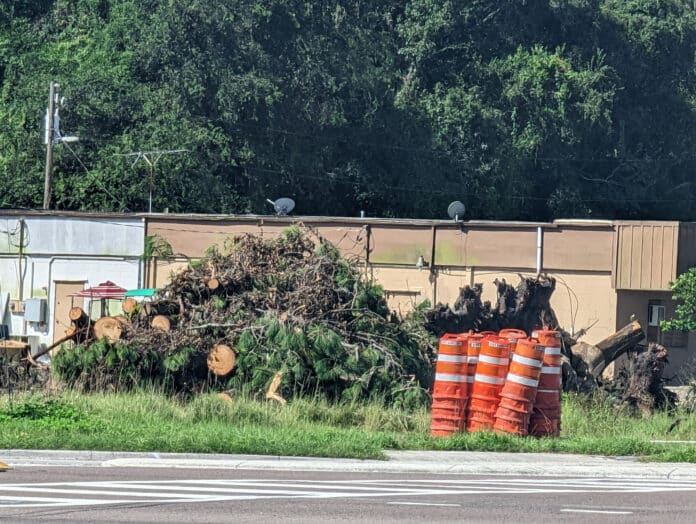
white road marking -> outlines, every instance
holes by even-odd
[[[560,512],[573,513],[579,513],[600,514],[623,515],[631,515],[634,513],[631,511],[625,511],[603,510],[577,509],[561,509]]]
[[[129,481],[59,482],[12,484],[0,484],[0,508],[16,508],[112,505],[116,504],[216,502],[280,499],[375,498],[408,498],[408,501],[391,501],[387,504],[461,506],[457,504],[418,502],[418,498],[425,497],[501,494],[602,493],[640,493],[673,491],[696,491],[696,481],[643,479],[529,478],[507,477],[503,478],[431,479],[356,479],[338,480],[214,479],[154,480]],[[614,512],[612,514],[633,514],[626,508],[613,508],[562,508],[561,512]]]
[[[407,502],[388,502],[387,505],[398,505],[421,506],[432,506],[453,507],[461,507],[461,504],[439,503],[429,503]]]

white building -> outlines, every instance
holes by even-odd
[[[10,336],[28,336],[33,344],[47,345],[62,337],[70,323],[67,315],[72,303],[84,307],[83,299],[72,299],[70,294],[109,280],[127,289],[140,288],[145,230],[145,218],[119,215],[85,215],[55,212],[44,214],[30,211],[23,215],[15,211],[0,213],[0,324],[8,326]]]

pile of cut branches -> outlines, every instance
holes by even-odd
[[[426,403],[433,376],[434,339],[419,321],[397,319],[390,314],[381,288],[363,278],[356,263],[341,257],[335,247],[305,227],[293,225],[272,241],[251,235],[235,237],[222,249],[209,249],[207,256],[174,277],[152,302],[133,306],[119,341],[80,346],[57,354],[53,367],[69,385],[87,388],[126,388],[152,380],[176,391],[198,391],[208,389],[248,389],[252,394],[265,395],[273,382],[275,396],[315,395],[330,399],[357,399],[375,396],[411,407]]]

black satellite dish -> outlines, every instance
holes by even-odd
[[[295,202],[291,198],[283,197],[273,201],[269,199],[266,201],[273,205],[275,211],[277,215],[285,215],[289,214],[293,210],[295,206]]]
[[[460,221],[464,215],[466,209],[464,204],[460,201],[454,201],[449,204],[447,211],[448,215],[451,219],[456,221]]]

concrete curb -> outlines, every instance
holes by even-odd
[[[370,460],[242,455],[78,451],[16,450],[0,450],[0,456],[12,467],[109,467],[178,468],[301,471],[370,473],[397,473],[540,476],[673,479],[696,480],[696,464],[682,463],[662,463],[640,462],[633,457],[610,457],[555,454],[415,451],[387,451],[388,461]]]

